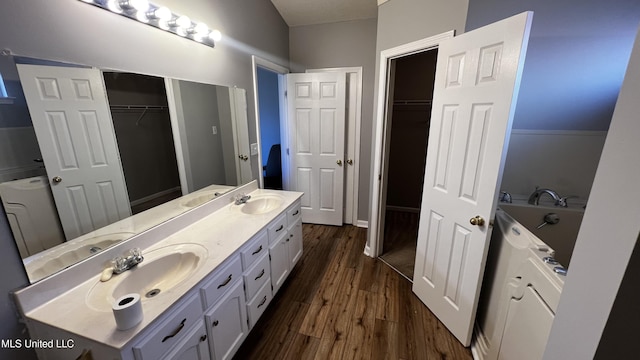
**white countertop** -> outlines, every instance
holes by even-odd
[[[276,194],[282,197],[284,201],[280,207],[262,215],[252,215],[244,214],[232,202],[148,247],[142,249],[143,255],[148,252],[165,246],[186,243],[195,243],[206,247],[208,254],[202,261],[202,265],[192,274],[179,284],[168,290],[161,296],[142,301],[144,317],[141,323],[129,330],[123,331],[116,330],[115,320],[111,310],[97,311],[87,304],[86,297],[92,287],[99,281],[100,272],[57,296],[36,306],[29,304],[21,306],[27,319],[36,321],[53,326],[120,350],[142,330],[220,265],[277,216],[301,197],[303,193],[295,192],[264,190],[259,189],[249,193],[254,197],[266,194]],[[120,252],[137,246],[134,238],[118,247]],[[29,291],[20,290],[16,295],[19,305],[21,296],[29,296]]]

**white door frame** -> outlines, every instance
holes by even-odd
[[[344,223],[357,225],[358,219],[358,198],[359,190],[358,190],[360,166],[360,143],[361,121],[362,95],[362,84],[363,80],[362,75],[362,67],[341,67],[337,68],[306,69],[306,72],[335,72],[333,71],[345,72],[350,76],[355,74],[355,114],[351,115],[351,108],[347,113],[347,132],[345,148],[348,155],[353,155],[353,173],[351,176],[349,171],[346,171],[345,188],[345,204]],[[351,95],[351,84],[347,90],[347,94]],[[350,97],[349,102],[353,101]]]
[[[259,185],[262,189],[264,185],[262,166],[261,140],[260,123],[260,116],[258,86],[258,76],[257,72],[259,67],[272,71],[279,74],[278,78],[279,96],[280,129],[281,149],[288,149],[288,136],[286,116],[287,109],[285,99],[286,83],[283,75],[290,73],[288,68],[282,66],[252,54],[253,83],[254,105],[255,116],[258,154],[258,177]],[[289,162],[287,156],[283,156],[282,160],[283,187],[285,190],[289,189]]]
[[[371,192],[371,212],[369,222],[368,240],[363,253],[371,257],[378,257],[382,252],[383,243],[381,239],[383,229],[380,225],[384,212],[382,200],[386,191],[386,184],[383,173],[387,171],[387,165],[384,156],[384,148],[387,141],[387,133],[386,129],[388,125],[386,122],[388,89],[389,71],[389,65],[391,60],[438,47],[441,42],[454,36],[454,30],[398,46],[381,52],[379,65],[377,102],[375,122],[375,141],[373,165],[374,169],[372,174],[373,182]]]

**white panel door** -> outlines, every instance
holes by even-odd
[[[304,192],[301,205],[303,222],[332,225],[342,225],[343,217],[344,156],[345,134],[345,93],[346,73],[306,73],[304,74],[287,74],[287,90],[290,155],[290,174],[292,190]]]
[[[490,222],[494,217],[497,195],[501,180],[511,126],[528,39],[532,13],[524,13],[441,42],[438,52],[434,96],[419,227],[413,291],[465,346],[469,345],[491,230]]]
[[[246,90],[239,88],[230,88],[232,103],[232,117],[234,134],[235,138],[237,171],[238,185],[247,184],[253,180],[250,157],[250,146],[247,113]]]
[[[50,183],[53,195],[66,238],[71,239],[132,215],[104,85],[100,71],[96,69],[27,65],[18,65],[18,70]]]

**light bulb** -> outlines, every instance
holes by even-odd
[[[146,12],[149,8],[149,2],[146,0],[124,0],[126,1],[121,1],[121,4],[123,3],[127,3],[129,7],[130,7],[140,12]]]
[[[109,10],[115,13],[122,13],[123,11],[123,10],[120,5],[118,0],[108,0],[106,5]]]
[[[171,11],[166,7],[160,7],[156,9],[153,12],[156,18],[161,21],[168,21],[171,19],[172,15]]]
[[[193,28],[193,33],[201,37],[206,35],[209,31],[208,27],[206,24],[202,23],[197,23]]]
[[[175,21],[175,23],[176,25],[184,30],[188,29],[191,25],[191,21],[189,18],[189,17],[182,15],[183,16],[179,16]]]
[[[222,39],[222,35],[220,31],[218,30],[214,30],[209,34],[209,38],[215,42],[217,42],[221,40]]]

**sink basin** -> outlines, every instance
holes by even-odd
[[[207,191],[202,194],[201,194],[181,203],[182,206],[190,208],[194,207],[199,206],[207,202],[220,195],[221,195],[221,192],[213,191]]]
[[[283,204],[284,200],[282,197],[275,195],[256,195],[258,196],[253,196],[244,204],[239,206],[241,212],[247,214],[255,215],[260,214],[264,214],[279,208]]]
[[[68,242],[34,256],[25,261],[25,267],[32,281],[39,279],[54,273],[89,257],[94,254],[103,250],[123,240],[135,235],[135,233],[129,232],[122,232],[118,233],[106,234],[84,239],[76,242]]]
[[[95,310],[102,311],[111,311],[112,305],[116,299],[126,294],[134,293],[140,294],[142,302],[151,301],[155,298],[160,297],[170,292],[172,288],[179,284],[199,268],[208,253],[206,248],[198,244],[179,244],[168,246],[144,253],[143,251],[144,261],[136,267],[118,275],[114,275],[110,280],[101,283],[98,279],[87,295],[86,302],[88,306]]]

